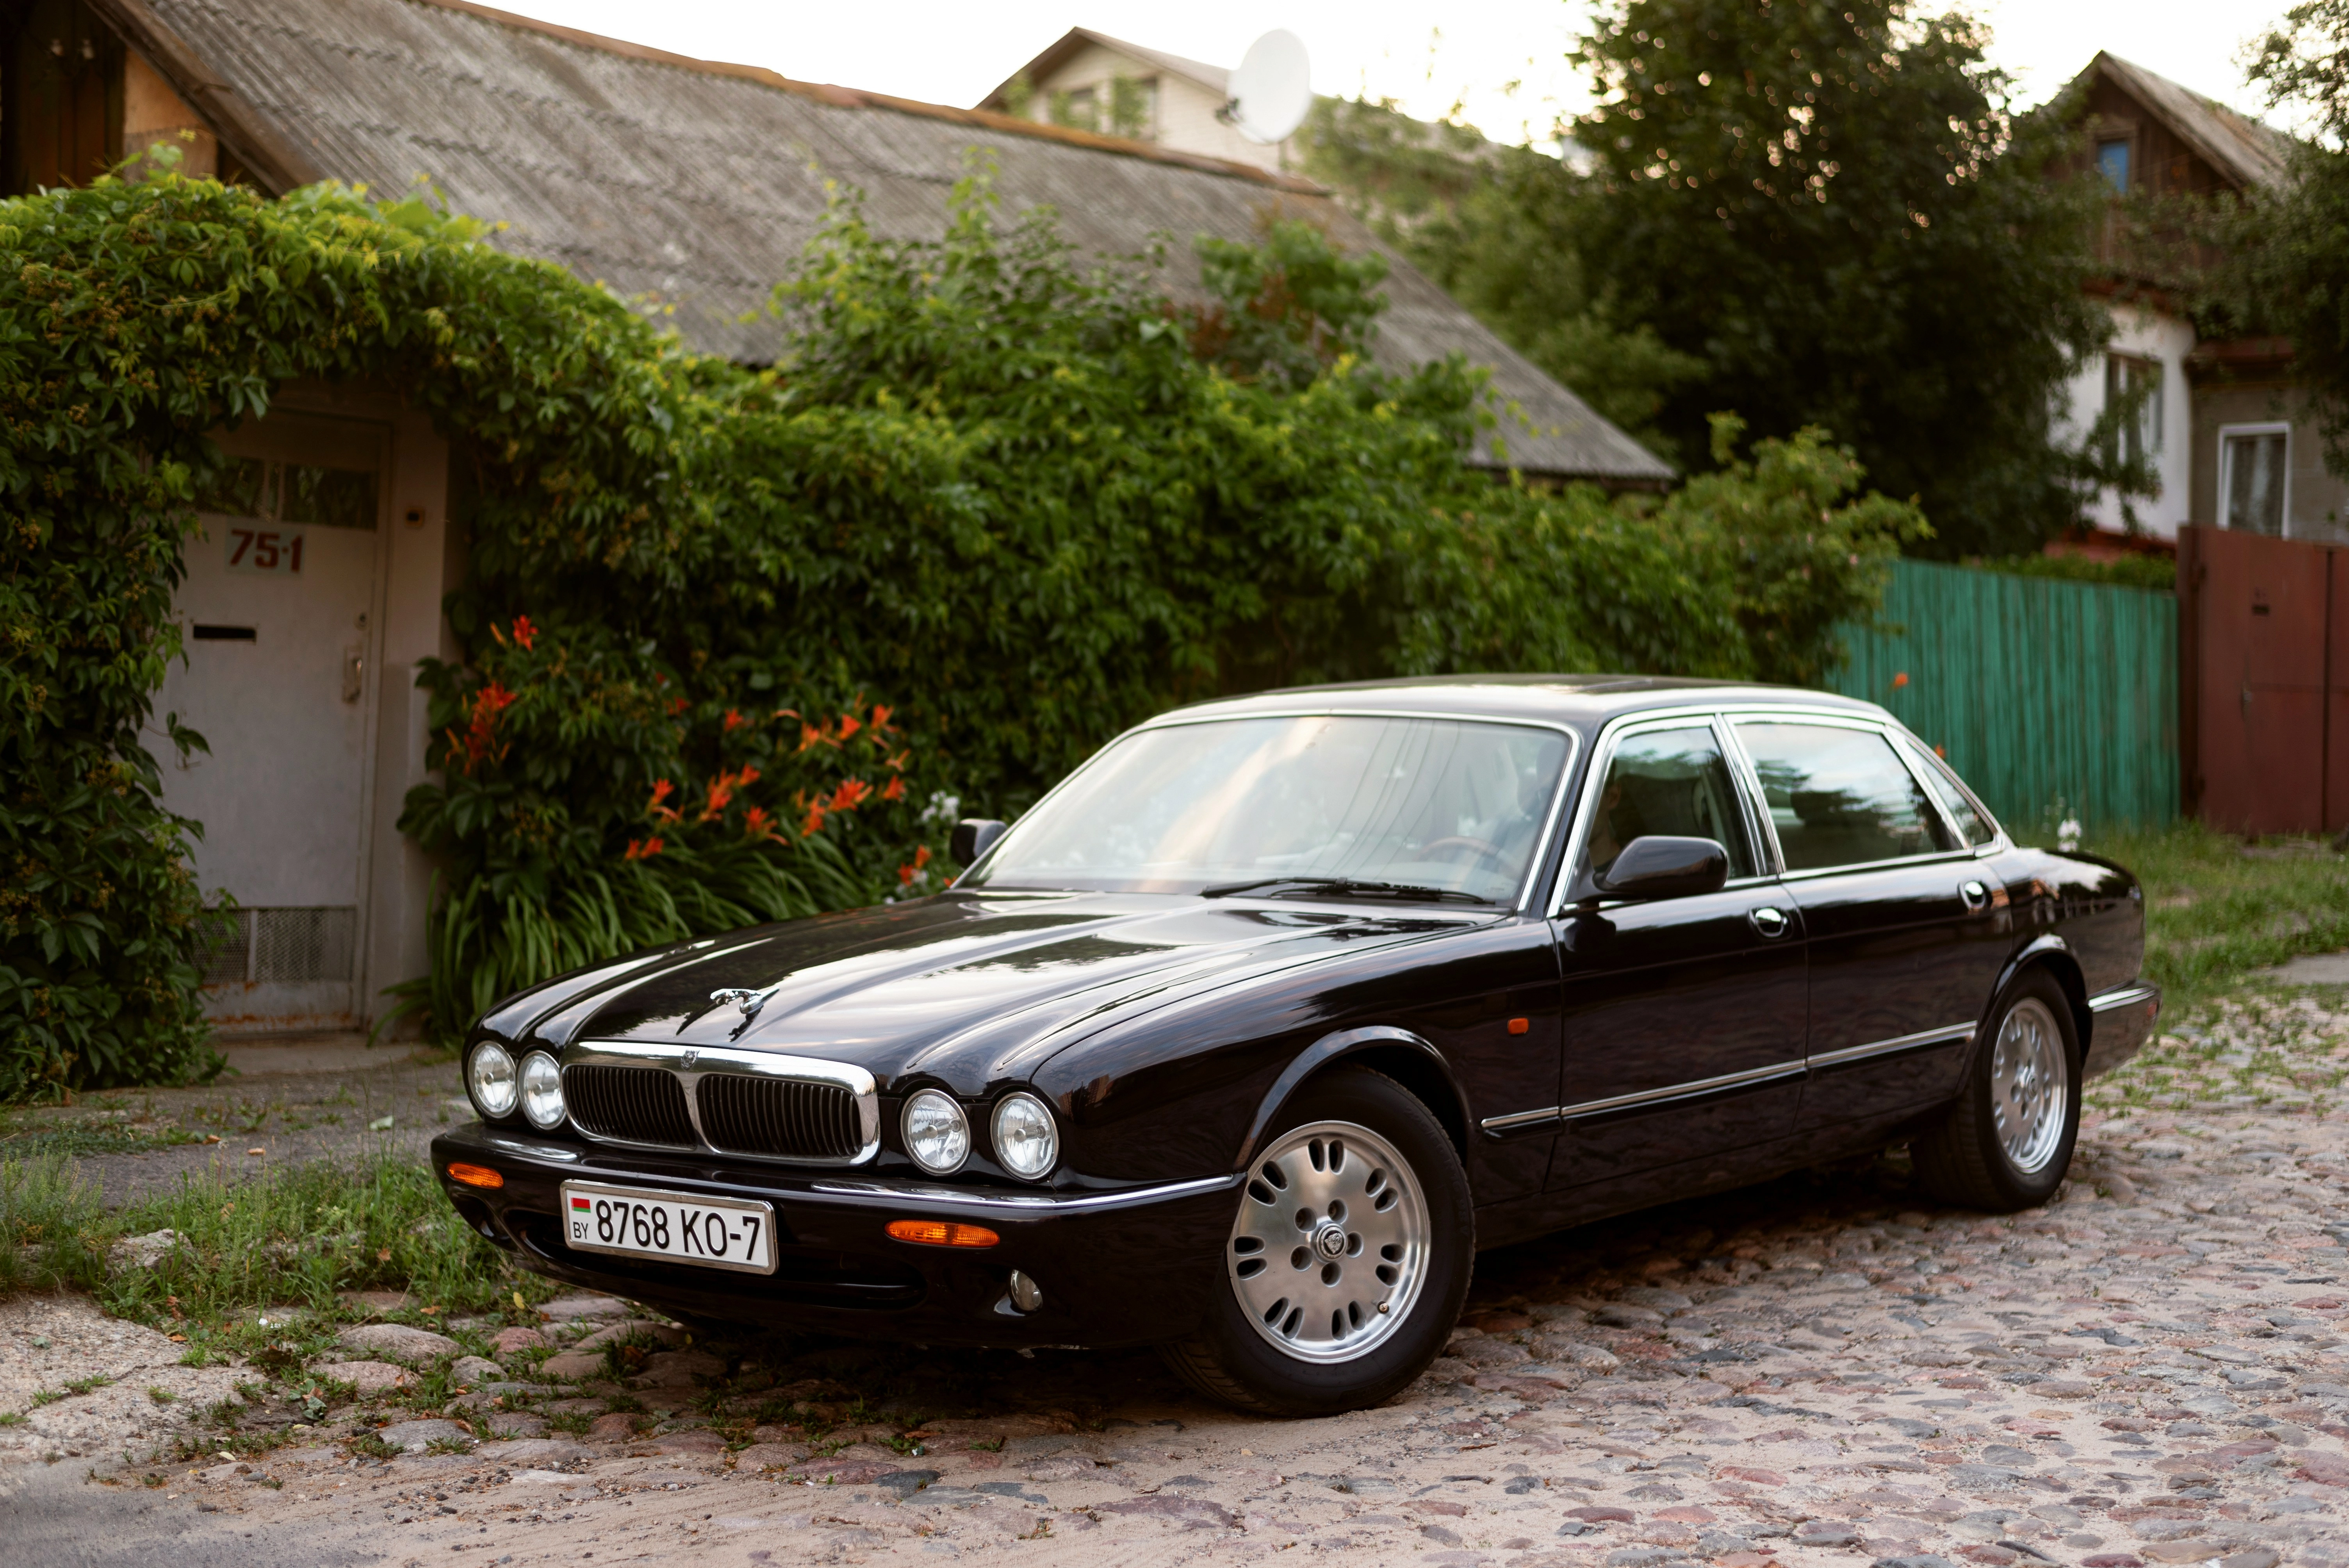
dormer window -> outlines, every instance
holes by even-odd
[[[2131,170],[2131,143],[2127,138],[2099,140],[2096,152],[2096,165],[2098,171],[2118,194],[2127,194],[2130,187]]]

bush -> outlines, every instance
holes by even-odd
[[[881,240],[845,200],[775,299],[790,349],[764,373],[691,355],[599,289],[480,244],[478,228],[417,200],[385,206],[326,187],[276,200],[169,175],[0,202],[19,269],[0,279],[0,489],[19,548],[0,562],[9,778],[34,780],[0,804],[0,850],[13,868],[0,923],[0,1091],[153,1079],[202,1069],[183,831],[160,808],[137,729],[175,642],[165,612],[194,497],[221,463],[206,430],[260,414],[286,378],[374,377],[400,390],[456,443],[471,575],[447,605],[465,661],[426,667],[440,781],[410,792],[402,826],[444,860],[432,924],[433,973],[402,1004],[446,1036],[502,992],[636,945],[930,888],[954,802],[1009,817],[1120,728],[1175,703],[1268,685],[1408,673],[1590,666],[1811,680],[1835,661],[1832,624],[1871,605],[1895,538],[1923,529],[1913,508],[1851,496],[1859,469],[1816,431],[1773,443],[1668,500],[1542,494],[1465,467],[1483,379],[1456,360],[1394,375],[1369,364],[1376,276],[1304,224],[1275,224],[1257,251],[1207,247],[1208,303],[1172,302],[1151,258],[1081,264],[1043,212],[1000,225],[982,168],[956,190],[941,240]]]

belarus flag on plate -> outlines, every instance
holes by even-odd
[[[571,1199],[571,1206],[575,1211],[588,1211],[592,1207],[590,1200],[585,1197],[574,1195]]]

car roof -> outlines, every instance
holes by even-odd
[[[1877,705],[1831,693],[1786,686],[1679,677],[1600,674],[1532,674],[1413,677],[1284,688],[1199,703],[1162,714],[1149,723],[1296,713],[1408,712],[1483,718],[1533,720],[1592,727],[1619,717],[1641,712],[1727,706],[1799,707],[1880,719],[1890,717]]]

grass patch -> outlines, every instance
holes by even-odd
[[[339,1325],[363,1315],[340,1300],[348,1290],[405,1290],[418,1310],[394,1315],[445,1332],[451,1316],[536,1324],[533,1304],[557,1295],[559,1285],[514,1267],[505,1253],[477,1236],[450,1208],[429,1169],[390,1157],[356,1167],[324,1164],[292,1167],[238,1182],[190,1176],[175,1190],[109,1213],[65,1156],[0,1159],[0,1295],[28,1290],[74,1289],[90,1294],[107,1311],[185,1338],[184,1365],[206,1366],[231,1353],[243,1356],[259,1368],[289,1375],[332,1343]],[[109,1250],[119,1240],[165,1230],[178,1239],[151,1266],[109,1274]]]
[[[2165,1016],[2178,1016],[2236,988],[2257,973],[2297,955],[2349,948],[2349,859],[2313,841],[2268,841],[2253,844],[2189,822],[2158,833],[2109,836],[2085,846],[2131,869],[2145,885],[2147,903],[2146,976],[2165,988]]]

